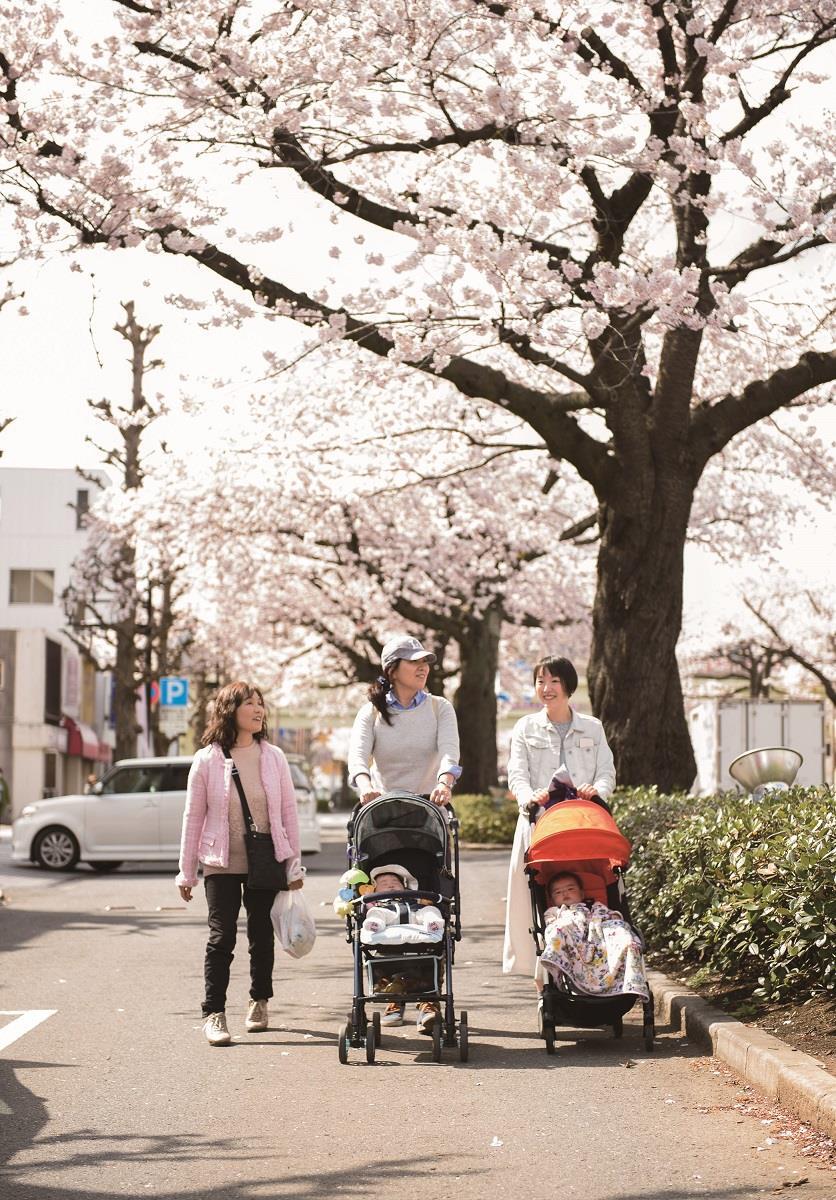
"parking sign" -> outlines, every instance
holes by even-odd
[[[168,676],[159,678],[159,687],[160,705],[164,708],[175,708],[186,707],[188,703],[189,682],[187,677]]]

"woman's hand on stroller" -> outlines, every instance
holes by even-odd
[[[431,793],[429,799],[438,806],[444,806],[450,803],[451,795],[451,788],[445,783],[438,781],[436,786]]]
[[[364,805],[379,797],[382,793],[376,790],[368,790],[360,794],[360,801],[361,805]]]
[[[548,801],[549,797],[548,789],[541,789],[532,796],[527,805],[527,811],[532,816],[542,806]]]
[[[588,784],[576,786],[577,794],[579,798],[589,800],[599,795],[594,785]]]

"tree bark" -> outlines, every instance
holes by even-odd
[[[460,681],[454,700],[460,736],[462,774],[456,788],[461,793],[484,793],[497,784],[496,717],[495,681],[499,657],[499,645],[502,623],[497,600],[483,615],[466,623],[459,638],[461,668]]]
[[[121,623],[116,630],[116,652],[114,666],[113,718],[115,727],[115,737],[114,760],[136,757],[138,728],[136,715],[137,687],[135,672],[136,653],[134,621],[128,620]]]
[[[593,638],[588,670],[590,698],[593,710],[603,724],[615,758],[618,784],[632,786],[656,786],[663,791],[690,788],[697,772],[687,724],[675,651],[682,620],[683,551],[694,486],[690,478],[669,472],[658,481],[646,505],[632,504],[628,491],[618,506],[602,504],[600,513],[601,541],[598,560],[598,580],[593,611]]]

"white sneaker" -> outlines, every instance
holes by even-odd
[[[231,1037],[228,1030],[224,1011],[208,1015],[203,1026],[204,1035],[211,1046],[225,1046],[231,1044]]]
[[[261,1032],[267,1030],[268,1026],[268,1017],[267,1000],[250,1000],[245,1021],[245,1027],[247,1032]]]

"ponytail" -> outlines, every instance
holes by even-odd
[[[391,685],[388,676],[384,674],[377,677],[368,690],[368,699],[376,710],[380,713],[381,717],[386,724],[391,725],[393,721],[388,709],[387,696]]]

